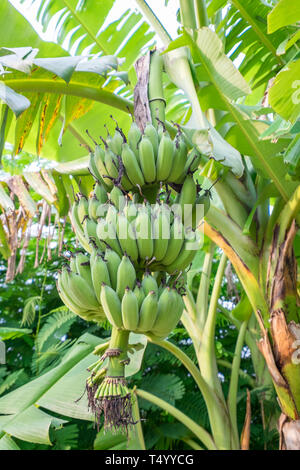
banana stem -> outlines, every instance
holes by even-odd
[[[243,346],[248,323],[248,321],[244,321],[241,325],[238,335],[234,356],[232,364],[232,368],[230,382],[229,391],[227,400],[230,418],[233,430],[233,435],[236,446],[239,442],[237,422],[237,399],[238,381],[240,368],[241,356],[241,351]]]
[[[148,95],[150,110],[151,110],[152,124],[157,128],[158,124],[157,117],[160,121],[165,122],[165,111],[166,103],[164,97],[162,80],[163,66],[163,61],[162,57],[158,51],[153,51],[150,55],[150,67],[149,74]]]
[[[125,372],[125,368],[126,362],[128,358],[127,353],[128,342],[129,336],[129,331],[119,330],[113,326],[112,333],[109,345],[109,349],[115,349],[120,351],[120,354],[116,356],[110,356],[109,358],[108,365],[107,376],[112,377],[124,377]]]
[[[148,401],[165,410],[179,421],[185,425],[199,440],[201,440],[208,450],[217,450],[216,444],[214,442],[210,434],[203,428],[196,423],[189,417],[167,402],[150,393],[140,389],[137,389],[136,393],[140,397]]]
[[[205,324],[208,308],[208,300],[210,279],[212,262],[215,250],[215,244],[211,241],[209,250],[206,254],[204,260],[200,283],[197,295],[197,301],[196,299],[198,321],[197,322],[202,333]]]
[[[203,332],[200,350],[198,357],[201,372],[209,385],[217,392],[220,397],[223,397],[222,389],[220,384],[216,362],[215,349],[215,326],[219,295],[220,293],[221,285],[227,261],[227,257],[225,253],[223,253],[219,264],[211,297],[207,318]]]
[[[143,14],[154,30],[162,42],[165,47],[167,47],[172,40],[172,39],[167,31],[154,13],[145,0],[134,0],[137,5],[139,9]]]
[[[209,23],[208,18],[206,7],[204,0],[194,0],[194,8],[197,28],[202,28],[200,27],[208,26]]]

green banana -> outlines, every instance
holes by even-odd
[[[143,175],[136,157],[134,153],[130,147],[127,143],[123,143],[121,157],[128,177],[130,181],[134,187],[138,185],[141,187],[145,184],[145,181]]]
[[[154,154],[155,162],[157,158],[157,157],[159,141],[158,136],[157,130],[155,128],[151,123],[147,123],[144,130],[144,136],[148,137],[152,145]]]
[[[192,261],[195,256],[197,252],[197,248],[199,248],[199,243],[197,240],[197,233],[192,231],[192,236],[190,239],[186,239],[178,256],[171,264],[165,266],[165,270],[169,273],[173,273],[184,270]],[[189,244],[196,245],[192,247],[194,249],[189,249]]]
[[[152,225],[153,231],[154,245],[153,256],[157,262],[162,260],[165,256],[167,251],[170,237],[170,218],[169,220],[170,213],[167,213],[163,205],[158,212],[157,216],[154,216]]]
[[[111,282],[107,264],[98,253],[97,255],[91,258],[91,272],[92,282],[95,294],[99,303],[101,303],[100,295],[101,291],[101,287],[103,283],[110,286]]]
[[[144,178],[146,183],[153,183],[156,179],[156,166],[154,150],[152,144],[150,140],[147,136],[143,136],[139,145],[139,159]]]
[[[154,291],[150,291],[144,299],[140,308],[139,321],[137,331],[144,332],[151,331],[156,320],[158,308],[158,302],[156,293]]]
[[[123,252],[127,254],[133,261],[137,261],[138,257],[138,249],[137,244],[132,226],[128,221],[124,214],[119,213],[117,223],[117,232],[118,240]]]
[[[151,219],[148,211],[146,208],[139,212],[135,220],[135,234],[136,234],[138,250],[140,259],[143,260],[151,259],[153,255],[154,243],[153,245],[152,232]]]
[[[118,268],[117,275],[117,284],[116,291],[120,299],[123,297],[126,287],[128,287],[133,290],[135,285],[136,279],[136,273],[133,265],[127,255],[124,255]]]
[[[167,181],[170,174],[173,166],[174,152],[175,148],[174,143],[168,134],[165,131],[160,141],[158,149],[158,153],[156,165],[157,169],[157,175],[156,177],[157,181]]]
[[[107,186],[109,188],[113,188],[114,185],[111,179],[106,177],[108,175],[108,171],[105,165],[105,153],[103,149],[98,145],[96,145],[94,155],[94,161],[97,168],[99,174],[101,175],[102,179]]]
[[[182,219],[185,223],[192,227],[192,213],[193,207],[196,203],[197,191],[197,187],[192,175],[187,175],[183,184],[179,197],[178,203],[181,208],[182,212]]]
[[[168,181],[170,182],[174,182],[183,175],[185,174],[184,170],[187,158],[187,147],[185,143],[184,138],[180,135],[175,141],[175,149],[172,169],[168,177]]]
[[[145,294],[143,289],[139,280],[137,280],[136,283],[136,285],[133,292],[137,298],[138,302],[138,306],[140,310],[140,308],[144,299],[145,299]]]
[[[75,232],[77,238],[82,246],[87,252],[91,252],[92,249],[89,243],[86,239],[85,236],[78,214],[78,203],[74,203],[72,208],[71,215],[71,222]]]
[[[114,186],[114,187],[110,193],[110,200],[118,210],[118,211],[122,211],[123,210],[126,203],[126,199],[121,189],[116,186]]]
[[[104,259],[106,262],[109,274],[111,288],[116,289],[117,285],[117,274],[118,268],[121,262],[121,259],[119,255],[114,250],[110,249],[106,249]]]
[[[142,280],[142,287],[145,294],[146,295],[150,294],[149,293],[149,292],[154,291],[157,295],[158,293],[158,287],[157,282],[153,276],[148,272],[145,272],[144,276]]]
[[[141,131],[135,122],[133,122],[128,132],[128,136],[127,137],[128,143],[131,149],[134,153],[137,159],[139,156],[138,145],[142,137]]]
[[[104,163],[109,176],[113,178],[117,178],[119,173],[118,170],[118,165],[119,163],[117,158],[115,154],[108,148],[105,149],[104,159]]]
[[[177,258],[182,248],[185,239],[184,236],[184,228],[181,221],[181,217],[174,217],[173,223],[172,223],[170,231],[170,239],[165,257],[161,260],[161,264],[166,265],[173,263]]]
[[[104,219],[99,218],[97,224],[96,231],[98,242],[103,244],[102,251],[105,251],[106,247],[108,247],[115,251],[119,256],[122,256],[122,250],[118,241],[116,233],[116,228],[114,224],[110,220]]]
[[[94,194],[97,198],[99,202],[99,204],[104,204],[107,202],[108,198],[107,192],[102,184],[100,184],[97,182],[94,187]]]
[[[173,308],[168,310],[168,315],[165,319],[161,317],[160,321],[155,322],[154,326],[151,332],[158,336],[162,338],[166,337],[177,325],[179,321],[183,311],[184,305],[182,298],[175,289],[170,289],[170,295],[169,300],[171,296],[173,301],[171,301]]]
[[[176,307],[176,299],[170,287],[165,287],[162,292],[159,298],[158,302],[156,319],[152,328],[150,332],[157,336],[162,336],[161,332],[165,331],[168,327],[169,322],[169,318],[172,314],[172,312]]]
[[[89,198],[88,203],[88,212],[89,218],[94,220],[95,222],[97,219],[97,211],[99,204],[99,202],[96,196],[97,195],[91,195],[93,196]]]
[[[135,331],[137,328],[139,321],[139,314],[138,301],[135,295],[132,290],[127,287],[123,296],[121,304],[122,316],[123,325],[126,330]]]
[[[75,256],[76,272],[86,280],[90,285],[92,284],[90,264],[90,258],[89,256],[79,252]]]
[[[123,328],[122,315],[121,307],[121,303],[117,294],[109,285],[102,284],[100,297],[102,306],[106,316],[109,322],[114,326],[118,328]]]
[[[81,196],[79,200],[78,205],[77,211],[80,223],[83,224],[83,223],[85,219],[88,215],[88,200],[83,196]]]
[[[111,151],[116,155],[121,155],[122,146],[123,142],[123,138],[119,131],[116,129],[113,137],[107,141],[107,143]]]
[[[68,293],[74,300],[80,308],[87,310],[91,310],[95,309],[96,311],[99,307],[99,304],[92,287],[84,278],[77,274],[70,272],[68,274],[68,279],[67,283],[68,289]]]

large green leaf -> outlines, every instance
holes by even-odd
[[[59,422],[50,415],[37,409],[38,404],[51,388],[63,377],[92,352],[95,346],[100,344],[103,340],[89,334],[85,334],[77,340],[76,344],[71,348],[65,356],[60,364],[45,374],[7,394],[0,399],[0,412],[3,416],[0,419],[0,440],[6,431],[9,434],[31,442],[49,443],[49,429],[52,422],[55,426],[62,424],[62,421]],[[65,391],[67,396],[67,389]]]
[[[277,113],[285,119],[295,123],[300,113],[300,59],[292,62],[276,76],[274,83],[269,92],[269,100],[271,105]]]
[[[296,24],[300,19],[300,5],[298,0],[280,0],[269,14],[267,19],[268,21],[268,33],[272,33],[285,26],[292,24]]]
[[[0,327],[0,336],[1,340],[6,341],[4,340],[15,339],[29,334],[33,331],[29,329],[14,328],[6,327]]]

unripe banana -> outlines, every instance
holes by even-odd
[[[75,255],[76,272],[82,277],[91,285],[92,285],[91,273],[90,264],[90,257],[80,252]]]
[[[137,299],[138,303],[139,310],[140,308],[144,299],[145,299],[145,294],[140,282],[140,281],[137,280],[136,283],[136,287],[135,285],[134,291],[133,291]]]
[[[119,163],[117,158],[115,154],[108,148],[105,149],[104,163],[108,173],[107,174],[113,178],[117,178],[119,173],[118,170],[118,165]]]
[[[168,177],[168,181],[171,182],[175,182],[179,178],[186,174],[184,170],[187,158],[187,147],[185,143],[184,138],[180,136],[176,139],[175,144],[175,149],[172,169]]]
[[[104,182],[107,186],[109,188],[113,188],[114,184],[113,184],[112,180],[106,177],[104,177],[108,175],[108,169],[107,171],[104,161],[105,163],[105,153],[103,149],[98,145],[96,145],[94,155],[94,161],[97,168],[98,172],[101,176]]]
[[[108,199],[107,192],[102,184],[96,183],[94,187],[94,193],[97,198],[99,202],[99,204],[104,204],[106,203]]]
[[[123,138],[119,131],[117,130],[116,130],[114,135],[107,143],[111,151],[116,155],[121,155],[122,146],[123,142]]]
[[[80,223],[83,224],[83,223],[85,219],[88,215],[88,200],[83,196],[81,196],[79,200],[77,211]]]
[[[138,258],[138,250],[137,243],[135,238],[135,234],[131,225],[128,221],[124,214],[119,213],[117,223],[117,232],[118,240],[123,252],[126,253],[135,262]]]
[[[110,280],[110,284],[113,289],[116,289],[117,285],[117,276],[118,268],[121,262],[121,259],[119,255],[114,250],[108,249],[107,249],[105,253],[105,257],[104,258],[106,262],[109,274]]]
[[[158,310],[158,302],[156,293],[154,291],[150,291],[142,303],[140,310],[138,327],[138,331],[143,332],[151,331],[156,321],[157,314]]]
[[[186,239],[179,254],[177,258],[174,262],[164,268],[169,273],[174,273],[178,271],[182,271],[191,263],[195,256],[197,252],[197,248],[200,248],[199,241],[197,238],[197,233],[192,232],[192,236],[189,240]],[[189,247],[189,245],[190,244],[193,246]],[[192,248],[194,249],[187,249]]]
[[[165,287],[162,292],[160,296],[158,301],[157,314],[155,322],[150,332],[157,336],[162,336],[161,333],[168,329],[169,318],[173,311],[176,306],[176,299],[173,292],[169,287]]]
[[[126,203],[126,199],[121,189],[116,186],[114,186],[114,187],[110,193],[110,200],[114,205],[117,209],[118,211],[122,211],[123,210]]]
[[[170,236],[170,217],[169,219],[170,214],[162,208],[162,210],[159,210],[158,215],[152,219],[154,219],[152,224],[153,230],[154,245],[153,256],[157,262],[161,260],[165,257],[168,247]]]
[[[88,203],[88,212],[89,218],[94,220],[95,222],[97,219],[97,211],[99,204],[99,202],[96,196],[95,195],[91,195],[93,196],[89,198]]]
[[[146,183],[153,183],[156,179],[156,167],[154,150],[152,144],[150,140],[147,136],[143,136],[141,141],[139,145],[139,159],[144,178]]]
[[[153,149],[155,161],[157,160],[158,148],[159,142],[157,130],[155,128],[151,123],[147,123],[144,130],[144,135],[148,137],[151,142]]]
[[[102,183],[102,177],[98,170],[96,165],[95,162],[94,155],[91,151],[89,159],[89,164],[88,166],[90,171],[94,178]]]
[[[184,233],[184,228],[181,221],[181,217],[175,217],[170,230],[170,239],[165,257],[161,260],[161,264],[168,265],[174,262],[177,258],[182,248],[183,244],[185,240]]]
[[[92,248],[89,244],[88,240],[86,240],[85,236],[78,214],[78,203],[74,203],[72,208],[71,215],[71,222],[75,232],[77,238],[82,246],[87,252],[91,252]]]
[[[173,166],[174,152],[174,144],[172,140],[168,134],[164,133],[159,144],[158,151],[158,155],[156,165],[157,169],[157,173],[156,177],[157,181],[167,181],[170,174]]]
[[[81,308],[88,310],[96,310],[99,308],[99,304],[94,292],[93,287],[86,282],[80,275],[70,272],[68,274],[68,292],[71,298],[74,298],[74,300],[78,305]]]
[[[117,238],[116,229],[115,225],[109,220],[100,218],[98,221],[96,231],[98,239],[100,243],[104,244],[104,249],[102,246],[102,252],[108,247],[115,251],[121,257],[123,253]]]
[[[146,296],[147,294],[148,296],[149,292],[154,291],[157,295],[158,293],[158,287],[156,279],[149,273],[147,272],[146,271],[142,280],[142,287]]]
[[[137,159],[139,156],[138,145],[142,137],[141,131],[135,122],[133,122],[128,132],[128,138],[127,136],[128,143],[131,149],[134,153]]]
[[[187,225],[192,226],[192,211],[196,201],[197,191],[197,187],[192,175],[187,175],[184,182],[180,193],[179,198],[178,204],[180,205],[182,212],[182,218]]]
[[[101,303],[100,295],[101,291],[101,287],[103,283],[110,286],[111,282],[110,281],[110,277],[107,264],[98,253],[97,255],[91,258],[91,272],[92,282],[95,294],[99,303]]]
[[[120,299],[123,297],[126,287],[133,289],[135,285],[136,279],[136,273],[133,265],[127,255],[124,255],[118,268],[117,277],[117,286],[116,291]]]
[[[98,248],[102,250],[105,249],[105,245],[103,245],[97,236],[97,232],[96,231],[97,227],[97,223],[93,220],[88,218],[86,218],[83,224],[84,230],[84,232],[86,240],[95,242]]]
[[[79,307],[77,303],[76,303],[73,298],[72,300],[67,293],[68,291],[68,286],[63,283],[62,278],[62,274],[59,273],[58,276],[57,285],[57,289],[60,297],[64,304],[74,313],[82,318],[86,318],[85,317],[86,310]]]
[[[108,320],[112,325],[118,328],[123,328],[122,315],[121,307],[121,303],[117,294],[112,288],[104,284],[103,284],[101,288],[101,295],[100,293],[101,304]]]
[[[184,168],[184,172],[185,174],[189,172],[194,172],[198,167],[201,159],[201,155],[197,149],[193,148],[189,154]]]
[[[154,243],[153,245],[152,232],[151,219],[149,213],[147,209],[139,211],[137,218],[135,220],[135,234],[136,234],[138,250],[140,259],[143,260],[151,259],[153,255]]]
[[[172,310],[168,310],[168,315],[165,319],[163,318],[159,321],[155,322],[154,326],[151,332],[157,336],[163,338],[167,336],[177,325],[179,321],[183,311],[184,305],[183,301],[180,295],[176,291],[175,289],[171,289],[170,294],[173,300],[173,306]],[[165,322],[162,320],[166,320]]]
[[[139,164],[135,155],[127,143],[123,143],[121,157],[128,177],[133,186],[135,187],[138,185],[142,187],[145,183],[145,181],[141,170]]]
[[[123,325],[126,330],[132,331],[136,331],[139,321],[139,314],[138,301],[135,295],[132,290],[127,287],[123,296],[121,304],[122,316]]]

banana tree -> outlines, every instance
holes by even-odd
[[[232,1],[226,10],[227,2],[212,2],[207,6],[205,2],[181,2],[180,15],[183,30],[174,42],[144,0],[136,0],[137,5],[165,46],[164,63],[167,74],[165,96],[171,91],[174,99],[166,118],[180,120],[186,133],[203,154],[199,176],[202,184],[204,178],[214,183],[213,200],[204,225],[205,233],[225,252],[211,305],[208,310],[201,306],[201,295],[195,307],[191,297],[182,321],[194,342],[201,372],[197,380],[211,414],[212,437],[199,432],[208,447],[238,448],[238,440],[234,407],[239,354],[247,327],[247,315],[241,325],[231,389],[226,405],[221,389],[215,357],[212,351],[218,286],[225,264],[225,255],[229,258],[245,290],[263,334],[259,346],[264,356],[276,389],[283,414],[280,422],[281,448],[300,448],[297,435],[299,406],[298,364],[295,354],[299,338],[297,303],[296,263],[293,253],[293,242],[296,236],[299,206],[297,139],[297,119],[299,106],[293,93],[283,94],[289,83],[293,83],[297,72],[297,34],[294,27],[276,30],[287,23],[278,23],[281,1],[273,11],[261,2],[242,2]],[[68,85],[58,77],[56,68],[55,86],[52,78],[42,78],[4,76],[5,85],[21,95],[38,90],[51,96],[57,94],[98,101],[122,111],[123,120],[118,118],[124,128],[129,124],[128,108],[133,109],[129,86],[123,96],[78,82],[72,84],[72,74]],[[105,53],[114,53],[116,49],[104,51],[96,33],[90,34],[97,25],[88,26],[89,20],[70,8],[69,14],[73,21],[80,19],[80,25]],[[73,122],[69,127],[69,137],[77,136],[81,143],[88,144],[81,126],[72,130]],[[230,59],[235,60],[239,53],[246,55],[237,71]],[[80,117],[77,122],[96,132],[95,118],[91,118],[91,127],[84,125],[88,123]],[[24,124],[14,147],[17,152],[24,137]],[[2,133],[7,129],[8,111],[3,110]],[[227,426],[228,436],[220,436],[221,422]],[[84,161],[76,174],[86,175]],[[233,49],[237,34],[242,38],[238,47]],[[61,118],[69,124],[74,113]],[[129,75],[134,85],[135,78],[131,67]],[[266,106],[265,92],[273,108]],[[279,47],[287,49],[285,54],[278,54]],[[268,81],[277,74],[273,87]],[[289,105],[282,106],[282,96]],[[214,24],[215,33],[207,27]],[[28,148],[32,151],[33,147],[27,139]],[[47,6],[47,15],[53,13]],[[269,25],[270,36],[266,27],[267,20]],[[56,2],[58,10],[61,6],[60,2]],[[202,289],[206,297],[203,279]],[[288,72],[281,69],[288,66]],[[27,112],[33,112],[32,105]]]

